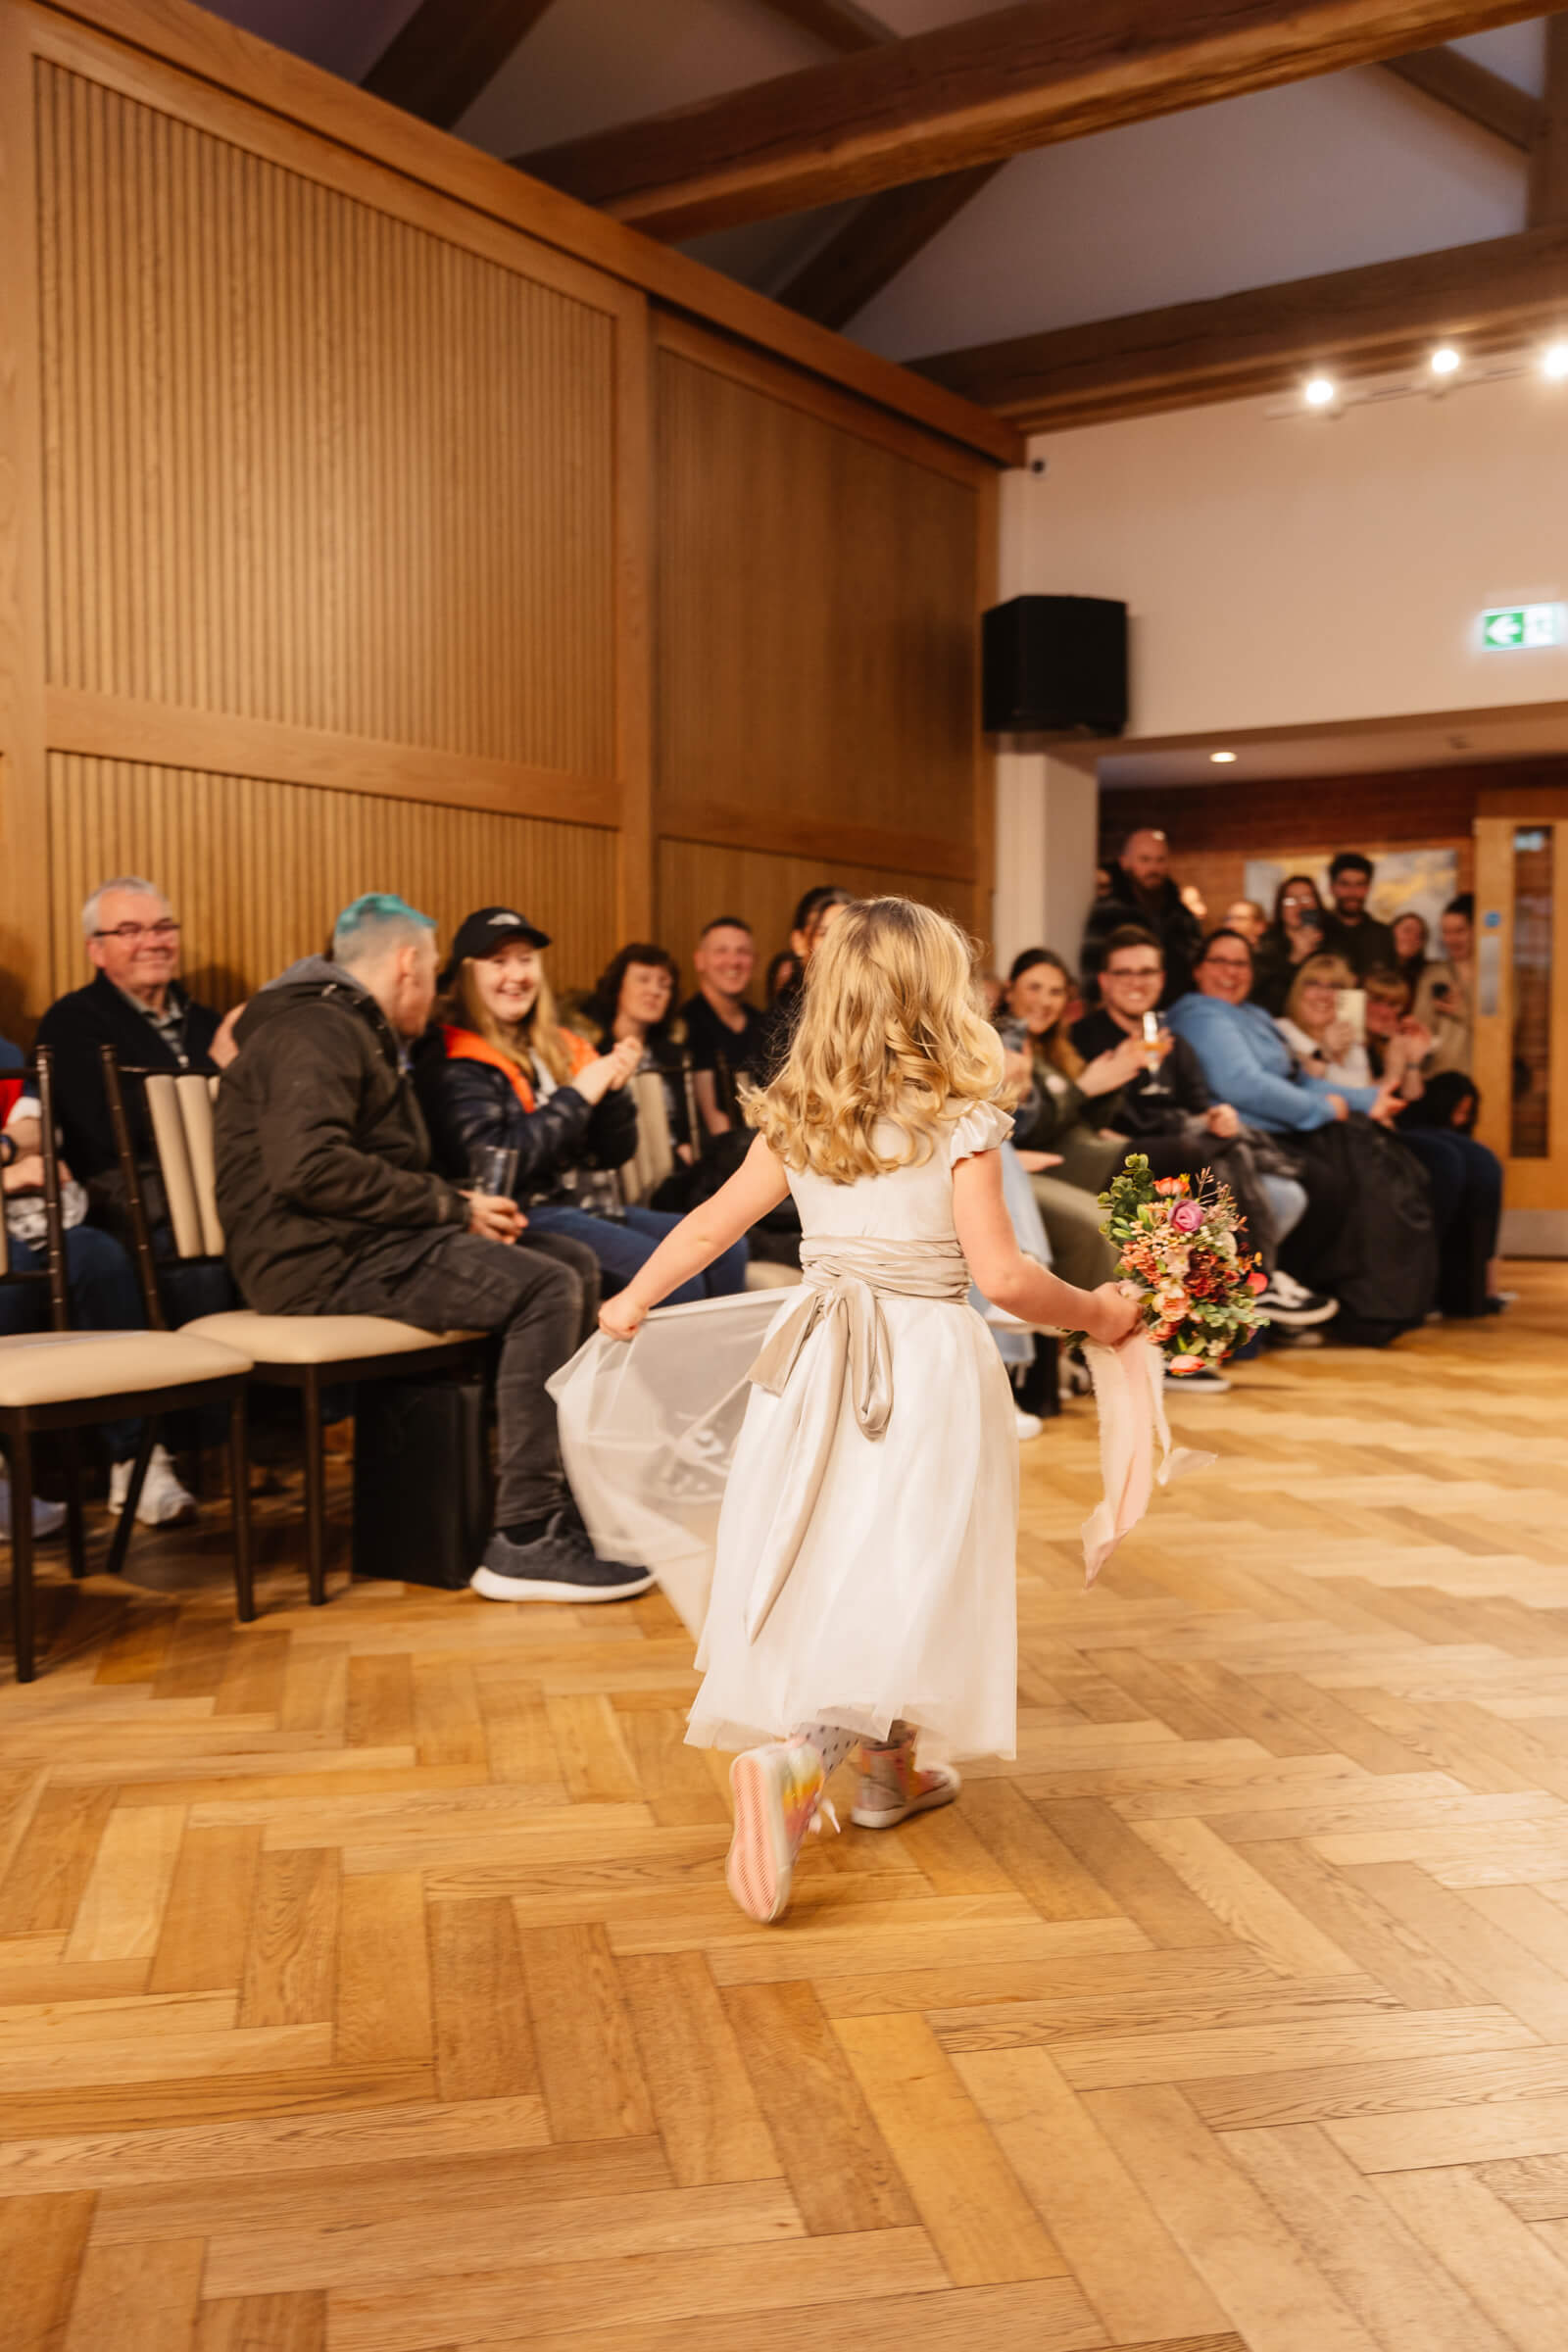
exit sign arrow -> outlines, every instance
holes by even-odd
[[[1513,608],[1489,609],[1481,614],[1481,643],[1486,650],[1506,650],[1556,646],[1565,642],[1564,608],[1561,604],[1544,603]]]

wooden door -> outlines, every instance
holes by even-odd
[[[1568,788],[1535,786],[1512,796],[1504,786],[1484,793],[1476,829],[1476,973],[1475,1068],[1482,1103],[1478,1133],[1503,1159],[1506,1172],[1503,1249],[1524,1254],[1568,1257]]]

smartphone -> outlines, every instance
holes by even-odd
[[[1366,1031],[1366,995],[1364,990],[1357,988],[1343,988],[1336,991],[1338,1017],[1348,1023],[1357,1044],[1364,1044]]]

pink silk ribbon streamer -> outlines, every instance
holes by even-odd
[[[1213,1465],[1216,1455],[1172,1446],[1163,1400],[1163,1356],[1156,1345],[1140,1330],[1112,1348],[1088,1341],[1083,1348],[1098,1405],[1103,1497],[1082,1528],[1087,1588],[1148,1510],[1155,1484],[1164,1489],[1174,1478]]]

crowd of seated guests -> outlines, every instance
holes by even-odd
[[[219,1192],[228,1263],[180,1261],[158,1188],[156,1153],[139,1086],[124,1091],[164,1315],[174,1326],[238,1300],[276,1313],[355,1312],[497,1333],[500,1475],[496,1530],[475,1585],[495,1596],[614,1597],[643,1587],[643,1572],[595,1560],[562,1476],[544,1382],[593,1328],[600,1299],[627,1282],[684,1208],[734,1170],[749,1145],[743,1097],[781,1065],[813,950],[852,893],[827,883],[806,893],[755,1004],[756,942],[743,916],[717,915],[701,934],[689,999],[674,958],[656,942],[622,947],[591,990],[558,1007],[546,967],[549,934],[513,907],[481,907],[465,918],[439,970],[432,922],[400,900],[371,894],[345,909],[328,944],[221,1018],[183,987],[179,918],[153,881],[119,875],[94,890],[82,912],[89,980],[49,1006],[37,1037],[52,1053],[72,1314],[79,1329],[139,1329],[146,1319],[130,1255],[125,1185],[99,1057],[109,1044],[127,1072],[219,1075]],[[1097,1197],[1134,1150],[1164,1175],[1211,1167],[1231,1186],[1269,1282],[1261,1299],[1271,1341],[1385,1343],[1425,1316],[1494,1312],[1501,1167],[1472,1133],[1473,905],[1466,896],[1445,908],[1435,959],[1422,916],[1408,910],[1387,926],[1366,911],[1371,863],[1357,852],[1333,860],[1330,911],[1309,876],[1286,877],[1272,911],[1238,900],[1205,938],[1161,834],[1141,830],[1104,873],[1081,958],[1089,1004],[1065,958],[1043,944],[980,979],[1018,1100],[1006,1191],[1022,1243],[1085,1288],[1112,1271]],[[12,1267],[42,1266],[41,1143],[36,1097],[5,1073],[22,1055],[0,1039],[0,1174]],[[658,1205],[624,1198],[620,1175],[638,1152],[636,1083],[661,1087],[675,1161]],[[196,1505],[159,1446],[138,1514],[156,1524],[192,1516]],[[43,1285],[0,1284],[0,1335],[39,1327],[47,1311]],[[743,1243],[689,1287],[694,1299],[742,1289],[749,1259]],[[752,1240],[752,1253],[795,1259],[799,1233],[788,1201]],[[125,1493],[137,1425],[105,1428],[112,1506]],[[1030,1343],[998,1329],[999,1344],[1023,1381]],[[38,1503],[40,1533],[58,1523],[58,1506]]]
[[[1142,863],[1144,904],[1170,921],[1173,907],[1192,904],[1173,879],[1166,844],[1152,876],[1148,830],[1133,834],[1089,920],[1081,961],[1097,977],[1100,1007],[1073,1025],[1070,1042],[1085,1058],[1107,1051],[1118,1027],[1134,1042],[1143,1016],[1165,1005],[1143,1080],[1126,1080],[1094,1113],[1097,1133],[1136,1135],[1161,1172],[1175,1173],[1184,1142],[1200,1141],[1234,1190],[1272,1278],[1328,1301],[1334,1339],[1381,1346],[1432,1313],[1469,1317],[1500,1309],[1494,1255],[1501,1203],[1501,1163],[1473,1135],[1473,899],[1455,897],[1440,917],[1441,957],[1432,958],[1426,918],[1408,908],[1386,924],[1369,909],[1374,864],[1362,852],[1343,851],[1330,861],[1328,906],[1310,874],[1287,875],[1268,919],[1253,901],[1236,901],[1191,956],[1188,986],[1158,988],[1159,925],[1108,928],[1111,907],[1130,905]],[[1207,1138],[1181,1129],[1203,1109],[1192,1087],[1194,1070],[1205,1095],[1264,1154],[1262,1172],[1221,1161],[1236,1141],[1211,1126]],[[1294,1184],[1299,1207],[1268,1199],[1283,1175]],[[1288,1336],[1291,1316],[1270,1298],[1265,1309]],[[1158,1134],[1148,1125],[1152,1091]]]

